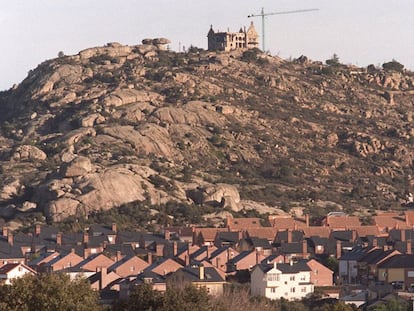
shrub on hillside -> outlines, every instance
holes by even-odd
[[[403,65],[397,61],[396,60],[392,60],[392,61],[384,63],[382,66],[385,71],[391,71],[402,72],[404,68],[404,65]]]

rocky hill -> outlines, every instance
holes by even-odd
[[[292,61],[286,61],[254,51],[227,53],[209,52],[193,48],[185,54],[163,50],[164,40],[156,39],[134,46],[124,46],[117,43],[84,50],[73,56],[64,56],[46,61],[30,72],[25,80],[10,90],[0,93],[0,118],[1,124],[0,149],[1,169],[0,216],[8,220],[25,215],[41,214],[55,222],[72,215],[87,215],[93,211],[110,209],[128,202],[143,201],[156,205],[170,201],[189,202],[203,208],[206,204],[237,210],[256,208],[268,213],[279,207],[286,212],[298,207],[314,212],[344,209],[348,212],[363,212],[369,210],[398,208],[412,199],[406,195],[412,190],[414,130],[413,126],[414,74],[400,70],[350,67],[331,61],[328,65],[301,57]]]

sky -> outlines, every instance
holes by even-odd
[[[324,61],[336,53],[342,63],[364,67],[370,64],[378,65],[394,59],[414,71],[414,19],[412,15],[414,11],[414,0],[406,0],[227,0],[94,0],[0,0],[0,39],[1,45],[0,70],[0,90],[5,90],[22,81],[29,71],[45,60],[57,57],[59,50],[68,55],[77,54],[80,50],[113,42],[129,45],[139,44],[143,38],[165,37],[171,40],[170,49],[175,50],[192,45],[207,49],[207,33],[211,24],[215,30],[227,31],[238,31],[240,27],[247,26],[253,21],[262,40],[261,17],[247,18],[249,14],[259,14],[262,7],[268,13],[315,8],[319,10],[303,13],[267,16],[265,20],[266,51],[285,59],[294,58],[304,55],[315,61]]]

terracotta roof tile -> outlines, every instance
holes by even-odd
[[[184,267],[183,266],[172,259],[168,259],[154,266],[155,267],[150,267],[152,272],[154,272],[160,275],[166,275],[172,272],[174,272],[180,268]]]
[[[291,216],[286,216],[273,215],[269,216],[269,221],[271,225],[275,228],[279,230],[293,229],[294,230],[307,227],[306,222],[302,220],[292,218]]]
[[[363,226],[349,227],[349,230],[355,230],[357,233],[359,237],[374,236],[381,236],[381,234],[379,228],[375,225],[370,225],[366,226]]]
[[[347,216],[327,216],[326,219],[326,224],[332,229],[345,229],[350,227],[354,227],[361,226],[361,222],[357,216],[351,216],[345,215]]]
[[[405,215],[406,223],[409,227],[410,226],[414,227],[414,211],[405,211]]]
[[[224,232],[229,230],[226,228],[196,228],[195,231],[197,236],[201,233],[205,241],[214,241],[216,236],[217,232]]]
[[[330,235],[331,230],[329,227],[317,226],[312,226],[310,227],[306,227],[302,229],[304,233],[304,236],[308,238],[313,236],[318,237],[328,238]]]
[[[227,227],[231,230],[245,230],[249,228],[258,228],[262,227],[260,218],[234,218],[228,217],[227,220]]]
[[[277,232],[275,228],[271,227],[264,227],[260,228],[251,228],[247,229],[247,235],[250,237],[254,237],[266,239],[269,241],[273,241],[275,239],[276,233]]]
[[[385,213],[375,216],[374,217],[374,224],[378,226],[380,230],[384,228],[387,229],[394,229],[392,228],[401,229],[408,229],[412,227],[406,224],[405,216],[404,215],[400,215],[397,213]]]

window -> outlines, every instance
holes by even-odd
[[[294,276],[290,276],[290,281],[295,281],[295,276],[293,275]]]
[[[290,290],[291,293],[295,293],[295,287],[291,287]]]
[[[276,288],[270,288],[270,292],[272,293],[276,293]]]
[[[306,287],[302,287],[301,290],[302,293],[306,293],[307,289],[306,291]]]
[[[267,275],[267,281],[280,281],[280,274],[276,273],[271,273]]]

